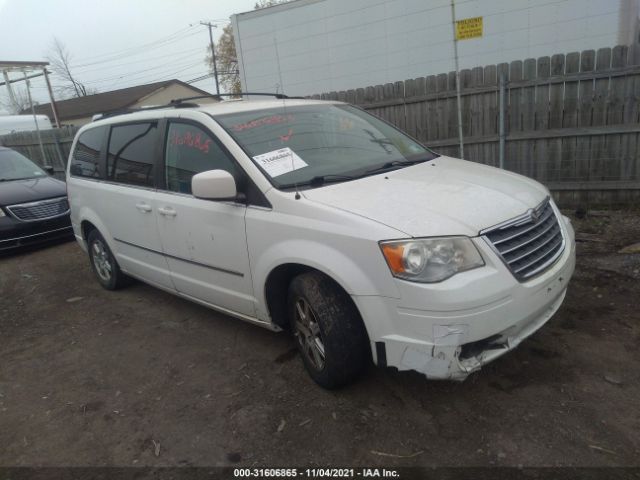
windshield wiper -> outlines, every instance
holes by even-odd
[[[39,177],[24,177],[20,178],[0,178],[0,182],[10,181],[21,180],[36,178],[41,178]]]
[[[364,172],[360,177],[367,176],[373,174],[382,172],[393,169],[398,169],[406,166],[424,162],[430,160],[429,158],[423,158],[416,160],[396,160],[384,163],[383,165],[373,168]]]
[[[306,181],[282,185],[278,188],[292,188],[302,186],[319,187],[325,184],[329,183],[352,180],[360,177],[358,176],[347,175],[337,174],[328,174],[326,175],[321,175],[312,177],[311,179]]]
[[[315,176],[309,180],[308,184],[313,187],[318,187],[323,185],[327,183],[337,182],[351,180],[352,180],[358,177],[352,175],[334,174],[329,174],[325,175]]]
[[[384,163],[383,165],[365,171],[354,175],[340,174],[331,174],[314,176],[309,180],[281,185],[278,187],[284,189],[304,186],[319,187],[328,183],[354,180],[392,169],[398,169],[407,166],[432,160],[432,158],[421,158],[416,160],[396,160]]]

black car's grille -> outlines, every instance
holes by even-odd
[[[523,281],[541,273],[551,266],[560,255],[564,249],[565,244],[559,222],[548,197],[542,204],[523,215],[512,220],[483,232],[484,236],[502,258],[505,263],[519,281]]]
[[[54,218],[65,214],[69,212],[69,205],[66,197],[62,197],[53,199],[15,205],[8,207],[7,208],[12,215],[19,220],[24,221],[31,221],[42,220],[50,218]]]

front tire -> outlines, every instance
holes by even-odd
[[[356,308],[348,294],[330,278],[319,272],[309,272],[295,277],[289,288],[288,308],[290,324],[306,369],[315,382],[326,389],[332,389],[353,383],[368,364],[370,354],[368,337],[364,325]]]
[[[130,278],[121,271],[119,266],[106,242],[100,233],[94,229],[89,234],[87,239],[89,256],[92,269],[98,281],[102,287],[108,290],[115,290],[124,287],[130,283]]]

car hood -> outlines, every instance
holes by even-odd
[[[66,196],[66,186],[64,182],[48,177],[43,177],[21,180],[12,180],[0,182],[0,205],[11,205],[20,203],[24,203],[62,196]]]
[[[357,180],[304,191],[304,196],[308,199],[353,213],[381,223],[414,237],[424,236],[455,235],[476,236],[481,230],[517,216],[538,205],[549,195],[548,190],[540,184],[523,176],[477,163],[442,156],[425,163]]]

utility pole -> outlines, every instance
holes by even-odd
[[[19,108],[15,95],[11,86],[12,85],[10,84],[14,82],[9,79],[8,72],[5,70],[2,71],[5,81],[5,83],[9,97],[10,102],[15,109],[18,110]]]
[[[217,25],[212,24],[209,22],[202,22],[201,20],[200,24],[208,27],[210,40],[210,46],[212,54],[212,59],[216,89],[216,94],[220,94],[219,88],[218,75],[216,61],[215,49],[212,32],[212,28],[217,27]]]
[[[458,134],[459,140],[460,158],[464,159],[464,149],[463,130],[461,112],[461,92],[458,53],[458,42],[456,30],[455,0],[451,0],[450,3],[451,7],[452,23],[453,30],[454,52],[455,63],[456,83],[457,110],[458,122]]]
[[[34,107],[30,90],[30,81],[27,76],[26,71],[23,71],[24,78],[26,85],[28,99],[30,107],[33,117],[36,128],[38,140],[42,157],[42,165],[47,165],[47,159],[43,145],[37,118]]]
[[[43,68],[42,72],[43,72],[45,79],[50,99],[51,106],[55,124],[57,128],[61,128],[61,126],[58,115],[57,107],[55,102],[53,93],[51,85],[46,68]]]

